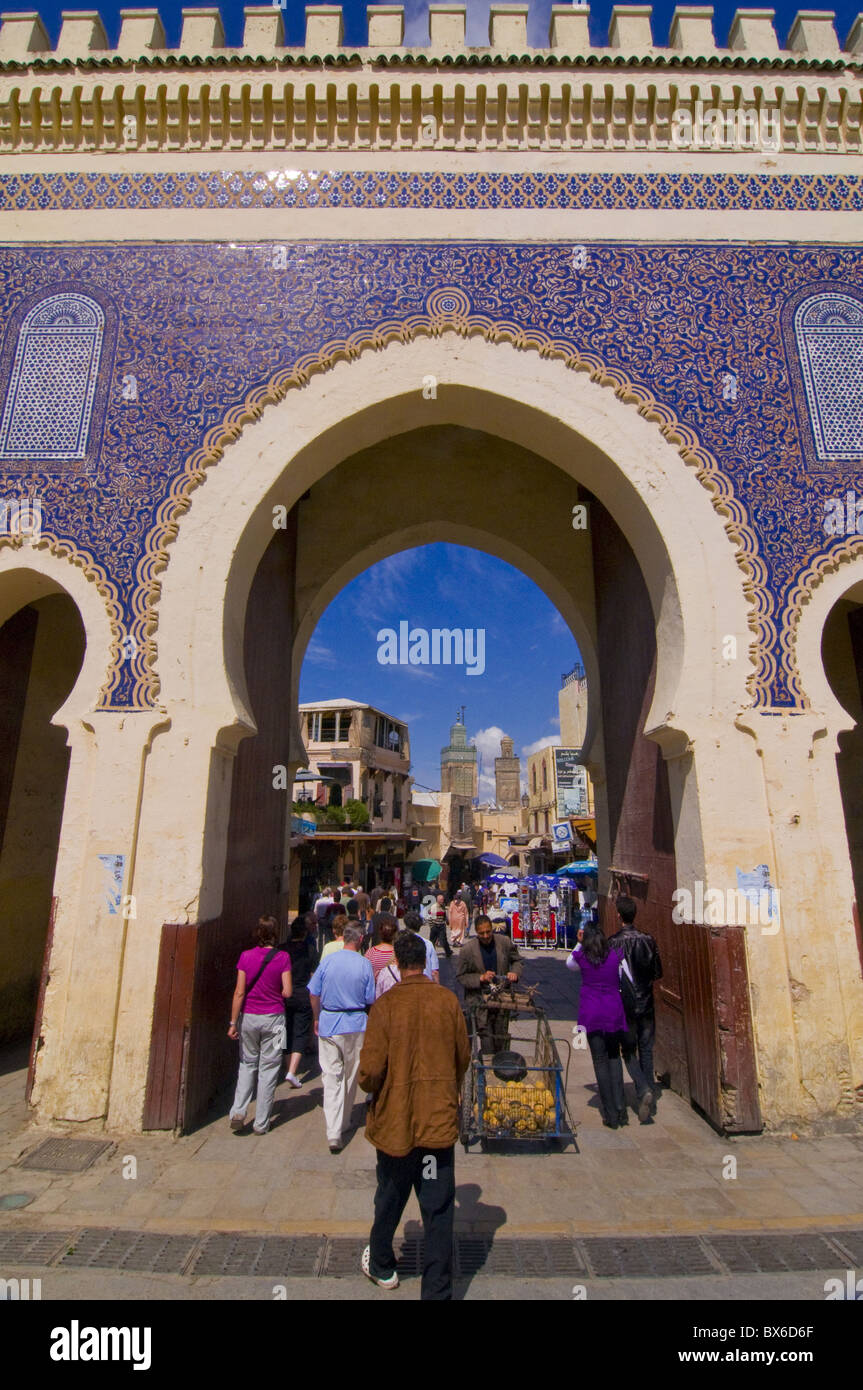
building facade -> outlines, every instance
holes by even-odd
[[[455,792],[444,791],[414,792],[410,807],[412,846],[411,859],[415,861],[429,859],[436,860],[441,864],[442,872],[439,879],[441,889],[447,889],[467,871],[467,864],[475,849],[475,818],[477,814],[469,797]]]
[[[583,666],[577,664],[571,671],[562,675],[560,688],[558,695],[561,747],[580,749],[585,745],[587,732],[588,695],[586,678]]]
[[[304,40],[285,45],[281,10],[249,8],[242,47],[226,49],[218,10],[186,10],[180,47],[169,50],[154,10],[126,10],[115,50],[93,12],[67,12],[54,49],[37,15],[8,15],[0,27],[0,516],[0,639],[3,707],[0,991],[9,1035],[34,1028],[29,1096],[37,1117],[118,1131],[190,1125],[234,1062],[224,1031],[232,961],[260,912],[287,909],[291,785],[305,757],[296,701],[302,657],[322,611],[352,577],[399,549],[440,540],[478,546],[520,567],[553,601],[579,642],[590,692],[583,753],[595,787],[602,912],[622,885],[640,897],[640,921],[660,939],[666,974],[658,994],[657,1064],[717,1127],[731,1131],[849,1122],[863,1109],[863,984],[858,906],[863,888],[863,617],[861,358],[863,291],[861,140],[863,21],[837,36],[831,15],[802,10],[780,51],[769,10],[739,10],[727,34],[714,31],[709,8],[678,7],[665,46],[655,45],[649,6],[617,6],[602,46],[591,43],[586,6],[553,5],[548,45],[528,49],[525,6],[492,6],[489,45],[467,52],[462,5],[433,5],[428,45],[406,49],[401,6],[370,6],[367,44],[345,48],[339,6],[309,6]],[[781,914],[740,922],[754,880],[781,892]]]
[[[371,706],[353,701],[336,699],[298,705],[300,727],[308,761],[302,780],[293,784],[293,803],[309,802],[325,813],[314,834],[292,859],[290,908],[303,910],[312,887],[330,879],[340,881],[345,875],[371,888],[380,879],[391,880],[392,870],[401,869],[413,846],[409,841],[410,749],[408,725]],[[358,815],[348,802],[359,802],[363,810]]]

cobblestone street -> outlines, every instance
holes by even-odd
[[[863,1138],[858,1134],[721,1138],[678,1096],[664,1091],[653,1123],[640,1126],[632,1109],[628,1127],[614,1132],[601,1126],[589,1053],[574,1050],[567,1095],[577,1129],[577,1145],[549,1154],[539,1145],[457,1149],[457,1269],[462,1290],[519,1286],[527,1297],[566,1297],[579,1278],[599,1297],[753,1297],[822,1298],[825,1277],[863,1264]],[[20,1193],[32,1200],[0,1216],[0,1250],[7,1273],[44,1273],[57,1298],[116,1297],[119,1278],[131,1297],[259,1297],[282,1269],[286,1281],[315,1279],[322,1296],[384,1296],[357,1277],[357,1260],[370,1228],[375,1154],[358,1127],[339,1156],[328,1153],[323,1127],[320,1077],[313,1066],[300,1092],[279,1088],[274,1127],[267,1136],[229,1133],[225,1098],[202,1127],[187,1135],[106,1136],[112,1144],[83,1174],[59,1174],[20,1168],[20,1160],[50,1133],[28,1123],[23,1100],[26,1056],[19,1051],[0,1082],[0,1197]],[[576,1012],[575,978],[559,953],[533,953],[523,978],[538,982],[564,1062]],[[418,1262],[421,1230],[416,1202],[410,1199],[403,1228],[402,1269],[407,1277]],[[513,1038],[531,1039],[534,1025],[524,1017],[513,1026]],[[736,1177],[726,1177],[729,1156],[736,1159]],[[452,979],[449,963],[442,961],[443,979]]]

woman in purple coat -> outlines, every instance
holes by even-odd
[[[595,1071],[604,1126],[614,1129],[628,1123],[620,1048],[628,1027],[620,991],[619,973],[624,951],[610,945],[603,932],[597,926],[587,925],[584,930],[582,942],[575,949],[567,962],[569,968],[580,969],[582,978],[579,1004],[578,1023],[586,1032]]]

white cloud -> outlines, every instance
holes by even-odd
[[[355,581],[352,595],[357,616],[367,621],[376,614],[384,615],[395,609],[402,610],[409,595],[411,573],[422,560],[416,549],[408,549],[388,557],[369,568]],[[399,617],[406,616],[399,611]]]
[[[306,650],[305,659],[311,664],[326,667],[335,668],[340,664],[337,657],[330,649],[313,637],[310,641]]]
[[[528,745],[522,747],[521,751],[523,755],[528,756],[539,751],[544,748],[548,747],[559,746],[561,742],[560,734],[546,736]]]

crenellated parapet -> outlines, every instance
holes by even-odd
[[[428,44],[406,47],[404,6],[390,3],[367,6],[367,45],[345,48],[341,5],[308,5],[304,45],[287,46],[282,10],[272,5],[246,6],[243,46],[227,47],[219,8],[184,8],[180,46],[169,49],[157,9],[124,9],[117,47],[110,50],[98,11],[66,11],[55,49],[37,12],[0,15],[0,151],[130,151],[254,149],[599,149],[660,150],[674,148],[681,112],[716,111],[727,122],[769,122],[783,150],[860,154],[863,95],[863,14],[857,18],[841,47],[832,12],[800,11],[780,50],[771,9],[738,9],[722,47],[717,46],[712,6],[678,5],[664,47],[654,45],[651,5],[619,5],[613,9],[605,46],[591,45],[587,5],[554,4],[546,48],[527,46],[528,4],[491,4],[488,46],[466,47],[466,4],[433,1],[429,7]]]

